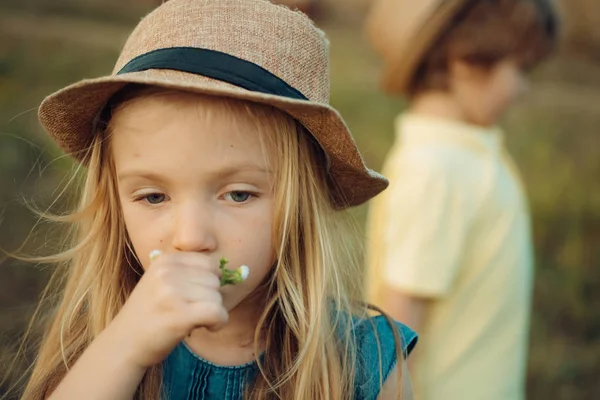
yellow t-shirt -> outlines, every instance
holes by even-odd
[[[414,374],[414,388],[417,400],[523,400],[533,271],[533,263],[529,216],[525,196],[516,168],[504,148],[500,129],[486,129],[430,117],[406,114],[398,118],[396,141],[387,158],[383,172],[391,181],[390,188],[372,202],[367,236],[369,278],[368,295],[371,302],[382,306],[382,299],[378,297],[384,284],[408,295],[431,298],[422,329]]]

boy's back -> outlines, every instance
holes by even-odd
[[[532,276],[532,261],[529,221],[525,199],[518,175],[503,145],[501,132],[433,118],[406,114],[397,120],[397,140],[385,163],[384,172],[391,180],[391,188],[373,203],[368,234],[369,246],[369,264],[374,278],[371,282],[370,293],[377,304],[385,304],[383,282],[397,290],[434,300],[427,309],[426,321],[420,333],[424,345],[419,353],[415,371],[415,391],[420,399],[522,399]]]

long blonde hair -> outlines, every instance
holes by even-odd
[[[329,182],[323,153],[312,137],[291,117],[269,106],[228,99],[171,92],[158,88],[134,87],[125,89],[107,108],[107,124],[92,140],[84,161],[87,167],[78,209],[69,216],[58,218],[72,226],[70,247],[60,254],[43,259],[56,264],[57,268],[44,294],[36,315],[51,307],[53,318],[47,329],[32,373],[23,395],[24,400],[44,398],[57,386],[80,355],[111,322],[123,306],[143,271],[130,244],[121,214],[110,151],[110,111],[121,111],[139,96],[173,94],[198,97],[202,101],[218,102],[233,115],[246,115],[259,127],[266,154],[275,172],[274,238],[277,258],[267,289],[267,304],[255,332],[255,347],[261,333],[266,337],[265,361],[258,360],[261,372],[245,393],[248,399],[352,399],[355,372],[357,367],[356,345],[349,317],[367,317],[367,307],[360,302],[361,291],[360,241],[358,235],[342,234],[354,230],[352,217],[345,211],[335,211],[329,198],[334,186]],[[161,397],[162,373],[159,365],[148,370],[138,390],[137,398],[154,400]],[[50,301],[58,295],[61,300],[56,306]]]

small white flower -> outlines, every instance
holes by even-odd
[[[248,278],[250,271],[249,267],[247,265],[243,265],[239,267],[240,275],[243,281],[244,279],[244,281]]]
[[[156,261],[154,260],[162,254],[162,251],[158,250],[152,250],[154,251],[150,252],[149,257],[151,261]]]

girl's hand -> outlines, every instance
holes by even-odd
[[[228,314],[223,304],[220,292],[220,272],[218,262],[198,253],[174,253],[157,256],[153,251],[153,260],[127,301],[109,328],[118,335],[125,351],[132,362],[143,368],[148,368],[163,361],[177,344],[183,340],[192,330],[202,327],[218,331],[228,320]]]

